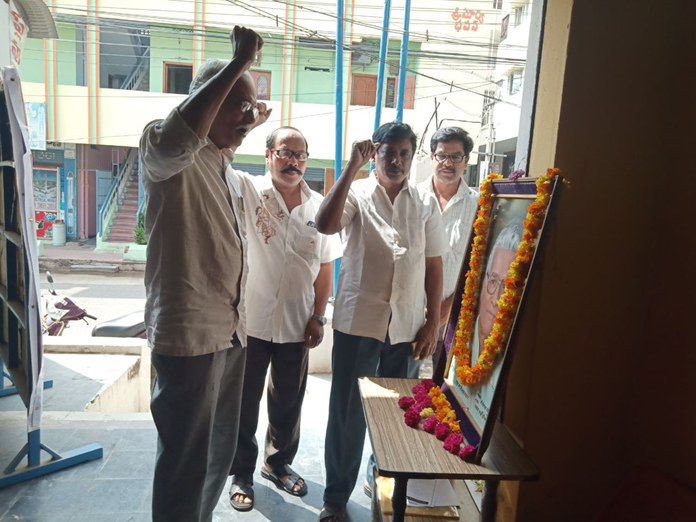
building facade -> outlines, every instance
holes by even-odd
[[[142,128],[152,120],[162,118],[185,98],[191,79],[205,59],[231,57],[229,31],[237,24],[251,26],[263,36],[265,45],[251,71],[260,98],[274,110],[267,129],[282,125],[296,125],[307,137],[310,154],[306,178],[311,187],[322,192],[327,171],[335,165],[335,117],[336,17],[334,3],[301,8],[298,1],[239,4],[214,0],[177,1],[173,0],[90,0],[81,7],[68,0],[47,0],[59,30],[60,40],[26,40],[20,68],[31,131],[35,139],[36,186],[59,190],[55,205],[51,194],[44,196],[47,216],[65,220],[69,238],[104,237],[122,204],[137,199],[136,211],[142,208],[142,192],[139,188],[137,158],[127,153],[137,148]],[[488,46],[499,26],[500,8],[496,3],[462,2],[416,0],[412,3],[403,119],[421,136],[437,130],[430,122],[436,110],[440,124],[458,124],[478,138],[489,58]],[[367,1],[347,0],[346,7],[342,100],[343,122],[343,160],[347,158],[353,141],[371,136],[374,124],[383,7]],[[392,121],[395,117],[404,6],[396,1],[392,7],[381,122]],[[265,172],[264,149],[266,130],[252,133],[237,152],[236,165],[256,175]],[[44,165],[40,162],[50,149],[57,159]]]

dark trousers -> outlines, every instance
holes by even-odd
[[[410,342],[401,343],[392,345],[387,337],[384,343],[371,338],[350,335],[334,330],[334,339],[332,360],[333,372],[325,447],[326,487],[323,500],[344,509],[356,483],[359,472],[365,437],[366,425],[358,387],[358,377],[371,376],[397,378],[417,378],[421,363],[413,359],[413,349]]]
[[[303,347],[303,342],[280,344],[249,337],[248,342],[240,425],[236,453],[229,474],[254,474],[259,449],[255,435],[257,429],[262,396],[269,364],[271,368],[267,391],[267,403],[269,424],[265,440],[264,462],[270,470],[292,463],[299,447],[301,410],[307,384],[308,362],[308,349]]]
[[[180,357],[152,354],[152,362],[157,373],[152,396],[151,411],[158,433],[158,446],[153,485],[152,522],[212,522],[213,511],[221,495],[235,451],[235,443],[237,439],[246,351],[236,339],[232,348],[200,356]]]

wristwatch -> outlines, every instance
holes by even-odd
[[[327,321],[327,319],[325,316],[321,316],[315,314],[311,316],[311,320],[312,319],[319,321],[322,325],[322,326],[326,325]]]

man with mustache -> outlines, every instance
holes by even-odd
[[[427,179],[418,185],[418,190],[427,195],[432,195],[436,198],[441,215],[446,237],[449,243],[450,251],[443,255],[443,295],[440,310],[440,332],[437,350],[432,360],[436,364],[441,350],[443,334],[453,301],[459,275],[477,210],[479,193],[469,187],[463,179],[473,147],[473,141],[466,131],[458,127],[444,127],[434,133],[430,142],[432,175]]]
[[[416,146],[416,136],[408,125],[396,121],[380,126],[371,139],[354,143],[349,161],[317,213],[317,228],[321,233],[332,234],[345,228],[346,240],[334,310],[333,373],[325,448],[326,482],[323,508],[319,518],[321,522],[345,520],[347,502],[355,486],[361,462],[366,426],[359,395],[358,378],[362,376],[417,377],[421,360],[434,352],[439,328],[442,293],[442,256],[448,248],[441,226],[440,213],[433,195],[423,195],[407,180]],[[366,179],[353,182],[359,170],[371,157],[374,161],[375,173]],[[373,472],[369,465],[368,476]]]
[[[485,348],[484,343],[492,331],[495,317],[498,311],[498,301],[506,289],[504,280],[513,261],[522,238],[524,228],[522,222],[513,220],[503,229],[495,240],[487,260],[485,271],[481,285],[478,315],[475,320],[474,330],[471,342],[472,361],[476,361]],[[467,387],[467,394],[473,397],[477,407],[469,409],[470,413],[481,427],[485,424],[487,413],[490,409],[501,369],[500,359],[500,353],[490,377],[479,384]]]
[[[145,225],[148,238],[148,252],[145,276],[146,295],[145,320],[156,377],[150,409],[159,435],[153,486],[152,522],[210,522],[235,454],[246,353],[236,336],[242,267],[242,253],[238,225],[224,178],[232,149],[239,147],[258,117],[254,85],[248,71],[264,42],[253,30],[237,26],[232,31],[233,57],[217,70],[204,63],[192,83],[189,96],[164,119],[147,124],[140,142],[143,183],[147,200]]]
[[[342,247],[338,236],[321,235],[315,227],[315,216],[323,197],[309,188],[303,179],[308,159],[307,143],[302,133],[293,127],[282,127],[269,134],[266,143],[266,162],[269,172],[263,177],[249,175],[229,167],[225,176],[233,197],[240,195],[246,256],[248,271],[244,276],[245,333],[247,338],[247,353],[237,451],[229,473],[233,475],[230,497],[231,506],[239,511],[249,511],[253,508],[254,492],[252,487],[258,452],[255,436],[266,375],[270,364],[271,370],[267,390],[269,424],[266,437],[261,475],[291,495],[304,496],[308,490],[307,484],[290,466],[298,450],[300,434],[300,415],[307,383],[308,350],[321,344],[327,303],[331,290],[331,261],[341,256]],[[266,120],[270,112],[262,106],[260,119]]]

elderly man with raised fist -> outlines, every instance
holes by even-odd
[[[236,149],[257,122],[258,111],[253,81],[247,72],[264,42],[253,30],[236,26],[232,33],[233,57],[220,71],[203,65],[191,84],[190,95],[164,119],[147,124],[141,139],[142,179],[147,198],[146,231],[148,238],[148,256],[145,275],[146,297],[145,318],[152,359],[157,375],[152,395],[151,410],[158,433],[158,445],[153,489],[152,518],[154,522],[210,522],[235,454],[246,353],[235,334],[239,321],[240,282],[243,262],[238,225],[225,180],[225,171]]]

